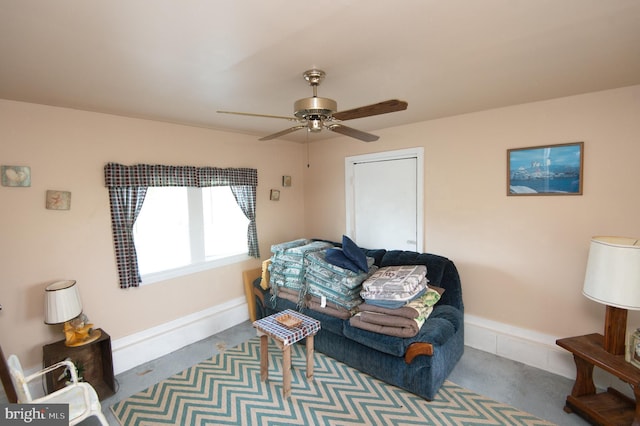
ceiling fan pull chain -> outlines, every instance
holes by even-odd
[[[306,142],[307,160],[307,168],[310,168],[309,153],[309,134],[310,130],[308,128],[306,131]]]

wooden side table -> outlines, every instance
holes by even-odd
[[[306,376],[308,380],[313,380],[313,369],[314,337],[320,329],[320,322],[307,316],[292,310],[286,310],[255,321],[253,325],[261,339],[260,346],[261,380],[268,381],[268,337],[272,337],[283,353],[283,398],[287,399],[291,393],[291,345],[306,337]],[[287,314],[303,321],[300,326],[293,328],[288,328],[278,323],[276,318]]]
[[[111,342],[110,336],[104,330],[100,330],[102,335],[95,341],[78,347],[67,347],[64,340],[43,346],[43,358],[44,368],[68,358],[77,365],[81,365],[83,370],[80,376],[95,388],[100,400],[107,398],[115,393],[115,381],[113,369]],[[62,370],[57,370],[46,375],[47,390],[52,392],[65,386],[65,379],[58,380]]]
[[[627,425],[640,426],[640,373],[639,369],[625,361],[624,355],[612,355],[603,348],[604,337],[600,334],[587,335],[560,339],[556,341],[557,345],[567,350],[573,354],[576,367],[576,380],[571,393],[567,398],[564,410],[569,413],[574,412],[595,425],[612,426]],[[593,380],[593,373],[594,365],[614,375],[631,386],[635,396],[635,401],[611,387],[605,392],[597,393]]]

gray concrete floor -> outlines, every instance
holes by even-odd
[[[501,402],[511,405],[541,418],[563,426],[584,425],[589,424],[574,414],[568,414],[563,411],[564,402],[573,385],[573,380],[562,377],[472,348],[467,347],[462,358],[448,379],[463,387]],[[152,385],[218,353],[221,347],[233,347],[257,335],[251,324],[247,321],[206,339],[188,346],[156,360],[144,364],[116,376],[118,388],[116,394],[102,401],[103,411],[110,425],[120,426],[110,410],[110,406]],[[88,419],[82,425],[97,425],[99,422]],[[0,402],[6,402],[5,394],[0,392]]]

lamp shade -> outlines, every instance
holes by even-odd
[[[583,292],[586,297],[600,303],[619,308],[634,310],[640,310],[640,241],[635,238],[599,236],[591,239]]]
[[[76,317],[82,313],[82,305],[78,288],[75,280],[68,280],[55,282],[49,285],[45,289],[45,324],[57,324],[66,322]]]

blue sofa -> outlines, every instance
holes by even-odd
[[[374,258],[377,267],[421,264],[427,266],[427,276],[430,285],[446,289],[418,334],[411,338],[392,337],[352,327],[348,321],[302,307],[302,313],[321,321],[321,329],[314,341],[315,349],[358,370],[429,400],[433,399],[441,386],[463,354],[464,348],[464,333],[462,288],[458,272],[453,262],[445,257],[432,254],[403,251],[372,250],[362,249],[366,255]],[[297,309],[295,303],[285,299],[272,296],[269,290],[262,290],[259,279],[254,282],[254,293],[257,319],[288,309]]]

